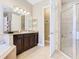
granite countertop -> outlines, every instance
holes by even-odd
[[[20,34],[31,33],[38,33],[34,31],[27,32],[23,31],[25,32],[15,32],[12,34]]]
[[[12,34],[19,34],[30,33],[37,33],[38,31],[29,30],[27,31],[15,31],[5,32],[3,33]]]

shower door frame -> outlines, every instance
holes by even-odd
[[[73,46],[73,57],[71,58],[76,59],[77,59],[77,55],[76,44],[76,37],[77,39],[76,34],[76,29],[77,25],[76,27],[77,16],[77,12],[75,11],[77,11],[76,4],[74,3],[72,3],[73,14],[73,18],[72,22],[73,20],[73,25],[72,34]],[[70,57],[63,52],[61,51],[62,54],[68,58],[71,59]],[[59,41],[60,43],[59,48],[60,46],[59,50],[61,47],[61,40]],[[60,34],[60,39],[61,37],[61,33]],[[60,31],[61,32],[61,28]],[[61,24],[61,23],[60,22],[60,24]],[[61,26],[60,25],[60,27],[61,27]]]
[[[73,47],[73,59],[77,59],[77,16],[78,18],[77,10],[77,6],[79,3],[79,2],[75,2],[73,5],[73,9],[74,15],[73,13],[74,18],[73,16],[74,21],[73,19],[74,23],[75,30],[73,31],[76,31],[72,33],[74,34],[73,40],[73,44],[74,42]]]
[[[76,31],[77,27],[76,29],[77,25],[76,26],[77,22],[76,24],[77,20],[77,10],[76,3],[71,4],[73,5],[73,59],[77,59],[77,50],[76,49],[77,47],[76,42],[77,44],[76,40],[77,38]]]

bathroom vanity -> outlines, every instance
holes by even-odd
[[[5,6],[4,7],[0,9],[0,18],[1,18],[0,22],[1,30],[0,28],[0,33],[7,34],[9,35],[9,40],[5,40],[11,45],[15,45],[17,47],[13,48],[13,50],[12,51],[8,50],[6,51],[10,51],[9,54],[5,55],[8,56],[4,59],[8,59],[8,57],[12,54],[10,53],[15,54],[12,56],[16,56],[14,55],[19,54],[35,46],[37,46],[38,42],[38,32],[37,27],[38,29],[37,24],[37,20],[36,18],[33,22],[32,15],[31,14],[25,15],[27,14],[19,13],[14,11],[13,8],[12,8]],[[9,58],[9,59],[13,59],[11,58],[13,57]],[[2,58],[1,56],[0,59]],[[5,39],[7,39],[6,37]],[[4,52],[3,54],[5,54]],[[15,57],[14,59],[16,59]],[[25,32],[22,32],[23,31]]]
[[[34,33],[23,33],[13,34],[13,44],[16,45],[17,53],[18,54],[19,54],[35,46],[37,46],[38,42],[38,33],[36,32]]]

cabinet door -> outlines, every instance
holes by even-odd
[[[38,43],[38,33],[35,33],[35,45],[39,44]]]
[[[22,53],[23,49],[23,43],[22,38],[18,38],[17,41],[17,46],[16,44],[17,48],[17,54],[18,54]]]
[[[23,39],[22,35],[15,35],[14,38],[14,45],[16,45],[17,53],[18,54],[22,53],[23,49]]]
[[[24,47],[23,46],[24,50],[25,51],[30,48],[30,42],[29,37],[25,36],[27,37],[24,37],[23,41],[23,45]]]
[[[30,47],[34,47],[35,45],[35,35],[33,33],[29,35],[31,36],[29,37],[30,41]]]

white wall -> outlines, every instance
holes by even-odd
[[[28,13],[29,11],[32,16],[32,5],[27,2],[24,0],[0,0],[0,6],[5,6],[8,7],[14,7],[14,8],[18,7],[23,9],[27,11]],[[0,33],[4,32],[3,31],[3,13],[2,15],[3,10],[1,10],[1,7],[0,8]]]
[[[3,13],[2,15],[3,10],[4,9],[0,8],[0,34],[4,33],[3,32]]]
[[[33,19],[37,19],[38,21],[38,25],[39,37],[39,44],[40,46],[44,46],[44,21],[43,17],[44,17],[43,13],[43,9],[44,7],[49,5],[50,4],[49,0],[45,0],[45,1],[40,2],[34,5],[33,8]]]

